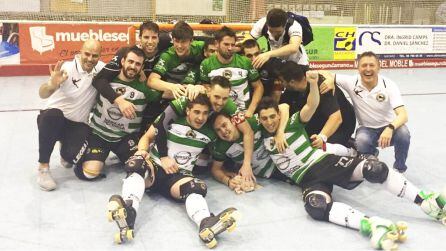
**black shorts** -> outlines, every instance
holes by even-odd
[[[304,195],[310,191],[317,190],[321,190],[330,194],[332,191],[334,185],[340,186],[345,189],[352,189],[359,185],[363,181],[354,181],[354,182],[350,180],[353,172],[359,163],[360,164],[363,160],[358,158],[346,157],[339,156],[330,154],[322,160],[311,167],[304,176],[300,184],[303,190]]]
[[[110,151],[114,152],[120,160],[122,162],[124,162],[137,151],[137,147],[139,139],[139,133],[135,133],[129,134],[123,137],[120,141],[116,142],[109,142],[103,139],[97,135],[92,133],[88,138],[88,147],[84,157],[83,161],[96,160],[104,162],[108,156]]]
[[[155,179],[154,183],[148,190],[152,192],[156,192],[162,195],[167,198],[170,198],[178,202],[182,202],[183,201],[176,198],[174,198],[171,194],[171,187],[180,180],[184,178],[190,177],[196,179],[191,173],[183,172],[179,172],[172,174],[167,174],[162,167],[152,162],[154,166],[155,172]]]

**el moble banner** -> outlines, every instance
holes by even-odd
[[[93,24],[54,24],[41,23],[37,24],[20,24],[19,29],[20,34],[21,56],[21,64],[51,64],[60,60],[70,60],[80,51],[83,42],[91,38],[100,41],[102,46],[102,53],[101,60],[108,62],[120,47],[129,45],[130,33],[130,25],[115,25]]]

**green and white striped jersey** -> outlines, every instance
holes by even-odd
[[[152,71],[160,75],[162,80],[174,83],[194,84],[198,81],[199,77],[199,66],[204,58],[203,53],[204,41],[193,41],[190,46],[190,53],[187,57],[180,59],[177,55],[173,46],[168,49],[160,55],[160,57]]]
[[[247,58],[238,54],[234,54],[232,61],[228,64],[223,64],[218,60],[217,55],[213,55],[203,61],[200,66],[200,79],[202,82],[209,83],[212,78],[216,76],[223,76],[230,80],[232,86],[231,91],[231,97],[235,102],[241,111],[247,110],[250,100],[250,91],[249,82],[254,82],[260,78],[258,71],[253,67],[251,61]]]
[[[247,119],[254,133],[254,141],[253,158],[251,162],[253,173],[257,176],[266,178],[270,177],[275,167],[269,153],[264,146],[260,128],[261,126],[258,120],[257,114],[252,117]],[[218,138],[212,148],[212,155],[215,160],[219,161],[223,161],[227,158],[231,158],[235,162],[239,164],[243,163],[244,156],[243,137],[242,133],[239,138],[234,142],[230,142],[219,139]]]
[[[155,102],[160,100],[162,94],[159,92],[148,88],[145,83],[135,80],[128,82],[115,78],[110,84],[116,93],[121,94],[124,99],[132,103],[136,106],[136,119],[126,119],[120,111],[118,106],[110,103],[107,99],[100,95],[96,104],[93,109],[93,116],[90,122],[94,134],[109,142],[116,142],[120,140],[125,136],[129,134],[140,130],[143,112],[148,102]]]
[[[262,126],[262,134],[264,137],[264,143],[266,150],[270,152],[271,159],[273,160],[279,170],[288,177],[292,179],[297,184],[300,182],[305,174],[311,166],[323,159],[327,154],[321,150],[313,147],[305,130],[304,124],[300,120],[299,112],[292,115],[286,127],[285,132],[286,140],[289,146],[284,153],[279,153],[276,147],[275,148],[274,135],[269,134]]]
[[[186,117],[182,116],[170,125],[167,134],[167,140],[168,156],[175,160],[181,170],[189,172],[192,172],[194,166],[198,156],[207,145],[216,140],[216,135],[209,122],[205,123],[200,129],[194,129],[187,123]],[[155,162],[156,163],[161,166],[160,157],[156,145],[150,150],[150,155]]]

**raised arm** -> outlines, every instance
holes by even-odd
[[[314,71],[309,71],[306,73],[307,79],[308,83],[309,81],[310,87],[310,91],[307,99],[307,103],[305,104],[301,110],[300,115],[300,121],[304,123],[308,122],[314,114],[319,104],[320,97],[318,85],[317,80],[318,82],[318,73]]]
[[[48,82],[42,84],[39,89],[39,94],[40,98],[45,99],[51,96],[56,90],[60,88],[60,86],[68,77],[66,71],[62,69],[63,61],[58,61],[55,66],[54,71],[51,67],[51,65],[49,65],[50,77],[48,81]]]

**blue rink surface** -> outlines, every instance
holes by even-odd
[[[65,169],[60,164],[57,144],[51,159],[51,171],[58,184],[57,190],[50,192],[41,191],[36,183],[38,152],[38,134],[36,120],[39,109],[45,104],[38,96],[39,85],[46,81],[48,77],[0,77],[0,119],[1,123],[0,138],[0,160],[3,164],[0,179],[0,250],[208,250],[199,240],[197,227],[187,216],[184,205],[173,202],[155,194],[144,196],[137,217],[134,241],[121,245],[113,244],[113,236],[117,229],[117,225],[106,220],[106,205],[110,195],[121,192],[122,179],[126,176],[119,163],[112,158],[106,170],[107,178],[99,181],[90,183],[78,180],[71,169]],[[354,230],[328,223],[313,221],[305,212],[299,188],[279,181],[258,179],[263,188],[252,193],[237,195],[208,176],[203,176],[209,187],[206,198],[211,211],[217,213],[230,206],[238,208],[243,216],[234,232],[219,234],[217,250],[372,250],[368,239]],[[446,121],[445,117],[446,101],[446,69],[401,69],[397,70],[382,70],[382,74],[394,80],[399,86],[409,114],[409,128],[412,135],[406,175],[417,187],[439,191],[446,187]],[[408,241],[400,246],[400,250],[445,250],[446,226],[429,218],[413,203],[396,197],[384,190],[382,186],[365,182],[352,192],[335,187],[333,197],[337,201],[346,203],[372,216],[381,216],[395,221],[402,220],[409,223]],[[380,159],[393,166],[393,148],[380,150]],[[356,71],[341,71],[352,75]]]

